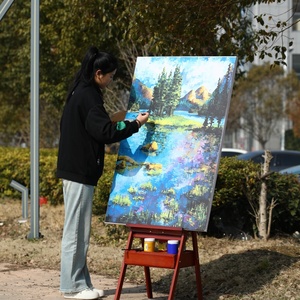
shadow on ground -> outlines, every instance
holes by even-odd
[[[218,259],[205,264],[201,265],[201,275],[204,300],[217,300],[223,295],[229,294],[233,296],[241,296],[254,293],[259,290],[265,285],[269,283],[282,271],[288,268],[300,259],[285,255],[277,252],[265,250],[251,250],[241,253],[224,255]],[[193,267],[180,269],[178,281],[176,286],[175,299],[197,299],[195,274]],[[164,293],[168,293],[172,278],[173,272],[170,273],[158,281],[153,283],[153,291]],[[168,298],[159,298],[162,300]],[[155,272],[154,268],[151,272]]]

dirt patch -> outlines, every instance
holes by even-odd
[[[243,241],[239,240],[218,239],[199,234],[198,239],[199,255],[201,267],[201,276],[205,300],[229,299],[234,300],[238,299],[279,300],[298,300],[300,287],[300,240],[287,236],[274,237],[267,242],[256,240]],[[47,205],[43,205],[40,210],[40,231],[44,237],[35,241],[30,241],[26,238],[30,230],[30,221],[23,223],[19,223],[21,216],[21,206],[20,201],[0,200],[0,262],[7,264],[11,273],[17,271],[25,274],[28,270],[40,269],[57,274],[50,285],[54,287],[56,291],[59,283],[60,247],[63,223],[63,206],[54,207]],[[88,260],[88,265],[93,276],[100,276],[115,283],[107,289],[113,290],[118,279],[123,256],[123,249],[126,245],[127,235],[125,226],[107,225],[103,224],[103,217],[93,216],[93,230]],[[180,269],[175,299],[196,299],[196,282],[193,268]],[[154,299],[168,299],[162,295],[168,294],[172,276],[172,270],[154,268],[150,270],[153,283],[153,291],[157,292]],[[142,267],[129,266],[126,273],[125,283],[142,288],[141,298],[134,294],[135,299],[147,299],[144,287],[144,275]],[[131,299],[128,293],[124,299]],[[0,299],[9,299],[1,297],[1,287],[0,289]]]

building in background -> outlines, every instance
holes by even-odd
[[[257,4],[250,9],[247,13],[253,21],[253,26],[254,30],[260,30],[260,25],[253,16],[265,15],[264,19],[265,23],[269,22],[269,28],[275,28],[278,20],[283,21],[287,21],[288,25],[288,29],[284,33],[281,40],[277,41],[277,44],[282,43],[288,49],[287,53],[285,70],[287,75],[293,69],[297,74],[300,80],[300,0],[287,0],[281,3],[263,4]],[[261,149],[260,144],[249,135],[249,134],[241,130],[232,134],[226,134],[223,143],[223,147],[229,147],[243,149],[248,151],[259,150]],[[285,134],[286,130],[291,129],[292,123],[288,120],[284,118],[282,120],[278,120],[278,127],[266,145],[266,149],[273,150],[285,150]],[[267,61],[274,62],[274,54],[273,58],[267,57],[263,60],[256,56],[253,63],[255,65],[261,65]],[[289,47],[290,41],[293,41],[293,45]],[[283,105],[285,105],[285,100],[283,95]],[[272,19],[269,19],[268,16],[272,16]]]

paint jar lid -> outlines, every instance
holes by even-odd
[[[149,242],[154,242],[155,240],[155,238],[145,238],[144,241]]]
[[[168,244],[177,244],[180,242],[177,240],[168,240]]]

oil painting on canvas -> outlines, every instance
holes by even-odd
[[[149,121],[142,127],[138,133],[120,143],[117,161],[106,216],[106,223],[129,224],[141,224],[178,227],[193,231],[207,231],[208,224],[217,175],[222,143],[231,96],[237,61],[237,57],[138,57],[136,64],[130,95],[126,119],[134,119],[140,111],[150,111]]]

